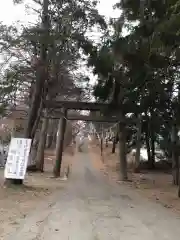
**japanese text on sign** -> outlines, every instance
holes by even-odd
[[[31,139],[21,138],[12,138],[10,143],[8,155],[5,168],[4,177],[8,179],[24,179],[28,162],[29,154],[31,146]]]

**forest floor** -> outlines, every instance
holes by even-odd
[[[145,170],[138,173],[133,173],[129,167],[128,172],[128,177],[130,181],[121,183],[132,188],[136,189],[137,192],[143,196],[160,204],[166,208],[168,208],[177,213],[180,214],[180,200],[178,197],[178,188],[172,184],[172,176],[171,172],[160,170],[153,171]],[[115,154],[111,154],[112,146],[109,145],[106,149],[104,146],[103,153],[102,158],[100,154],[100,149],[98,145],[94,143],[91,147],[95,158],[102,160],[96,162],[99,163],[99,167],[103,173],[109,177],[113,181],[119,182],[119,175],[120,169],[117,149]]]
[[[43,201],[47,201],[57,190],[63,189],[66,183],[60,179],[56,179],[52,178],[52,172],[54,164],[55,157],[54,150],[48,150],[45,154],[45,173],[40,173],[34,172],[32,173],[28,172],[26,178],[24,182],[24,186],[4,187],[4,169],[0,169],[0,239],[4,240],[4,236],[8,234],[7,233],[11,232],[13,228],[17,228],[23,219]],[[66,169],[68,165],[71,165],[73,151],[70,146],[66,151],[63,158],[62,169],[62,175],[64,174],[64,170]]]

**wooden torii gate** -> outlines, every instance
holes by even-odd
[[[56,165],[54,171],[54,175],[59,177],[60,173],[62,160],[63,151],[64,137],[66,126],[67,119],[68,120],[90,121],[93,122],[104,122],[113,123],[117,122],[118,123],[123,124],[127,123],[127,119],[126,119],[121,116],[120,115],[116,114],[110,117],[102,116],[95,116],[75,115],[73,116],[68,114],[68,110],[80,110],[99,111],[103,111],[109,109],[117,109],[116,105],[104,103],[85,102],[67,101],[52,101],[48,100],[44,102],[44,107],[48,109],[49,110],[60,110],[59,112],[55,111],[55,115],[54,117],[52,113],[49,118],[54,119],[61,119],[60,123],[59,124],[59,132],[60,136],[57,143],[59,147],[57,154],[56,158],[57,157],[59,161],[56,161]],[[126,164],[125,162],[122,164]]]

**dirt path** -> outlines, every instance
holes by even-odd
[[[3,238],[6,240],[54,240],[58,239],[69,240],[117,240],[121,239],[126,240],[154,240],[155,238],[162,240],[179,239],[180,233],[180,218],[166,209],[159,205],[143,199],[134,191],[125,187],[109,181],[94,166],[88,154],[82,153],[77,155],[73,166],[72,173],[65,188],[56,195],[52,196],[50,202],[41,204],[32,215],[24,219],[19,228],[13,233],[11,237]]]

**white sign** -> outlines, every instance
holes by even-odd
[[[24,179],[26,172],[28,162],[29,154],[31,146],[31,139],[21,138],[12,138],[10,143],[8,155],[5,168],[4,177],[8,179]]]

